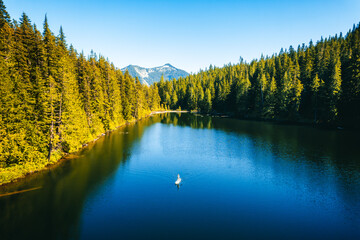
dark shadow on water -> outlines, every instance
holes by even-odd
[[[194,129],[213,129],[236,135],[250,140],[250,149],[254,149],[253,155],[266,149],[275,157],[274,162],[286,159],[287,164],[293,164],[294,168],[299,169],[292,175],[299,177],[299,182],[304,181],[311,182],[328,177],[328,181],[333,181],[336,187],[338,196],[344,202],[344,206],[345,211],[353,212],[354,216],[359,222],[360,213],[352,210],[360,210],[360,157],[359,136],[354,132],[346,131],[317,129],[310,126],[303,126],[283,125],[275,123],[243,120],[185,113],[180,114],[168,113],[162,115],[161,123],[165,124],[169,124],[180,127],[190,127]],[[273,170],[276,174],[277,170],[275,166]]]
[[[136,124],[124,126],[100,139],[96,143],[91,149],[84,150],[77,154],[79,156],[64,162],[58,167],[50,170],[44,171],[36,175],[12,185],[6,187],[0,188],[0,193],[7,192],[12,192],[21,189],[25,189],[40,185],[42,188],[36,191],[0,198],[0,239],[80,239],[79,231],[81,223],[81,218],[84,202],[91,193],[96,191],[97,187],[101,185],[107,179],[119,168],[125,167],[131,155],[131,149],[139,140],[143,134],[146,127],[160,121],[160,116],[155,116],[140,121]],[[120,134],[126,132],[129,134]]]
[[[296,182],[317,182],[316,186],[327,186],[327,182],[320,182],[329,180],[343,204],[344,211],[360,210],[360,149],[358,145],[358,136],[350,132],[332,131],[326,131],[303,126],[292,126],[215,117],[197,115],[185,113],[165,113],[142,120],[135,124],[125,126],[103,137],[93,146],[78,153],[76,158],[65,161],[57,168],[42,172],[33,177],[21,181],[15,185],[11,185],[5,188],[0,188],[0,194],[39,186],[43,187],[38,190],[0,198],[0,239],[79,239],[83,211],[86,200],[96,194],[104,183],[113,177],[114,173],[128,168],[133,151],[149,126],[158,123],[199,130],[211,129],[215,132],[225,132],[231,141],[238,147],[248,146],[250,155],[261,160],[252,164],[267,164],[274,176],[283,176],[287,174]],[[260,149],[274,157],[266,159],[258,157]],[[187,191],[188,185],[181,190],[179,196]],[[354,212],[352,217],[359,218],[360,214]],[[181,186],[176,185],[178,192]],[[290,169],[291,173],[283,172]]]
[[[348,131],[326,130],[317,129],[307,126],[301,126],[281,125],[274,123],[242,120],[227,118],[204,116],[186,113],[179,114],[167,113],[162,115],[161,123],[184,127],[190,127],[196,129],[217,129],[232,134],[244,135],[253,139],[253,142],[264,147],[270,147],[274,154],[285,154],[287,150],[292,152],[290,154],[297,153],[301,156],[305,155],[308,160],[321,164],[324,160],[329,161],[333,164],[337,165],[339,169],[344,168],[360,171],[360,166],[359,162],[360,152],[359,143],[357,134]]]

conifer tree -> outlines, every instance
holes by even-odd
[[[176,91],[178,106],[184,109],[199,109],[204,112],[206,108],[206,89],[210,89],[211,97],[211,111],[224,112],[232,112],[239,116],[264,119],[303,121],[330,124],[347,124],[351,126],[357,125],[355,119],[360,119],[360,100],[360,86],[359,82],[360,70],[360,29],[358,24],[343,39],[342,35],[323,39],[314,44],[311,40],[308,46],[298,46],[297,51],[292,47],[287,50],[281,49],[279,53],[269,57],[262,56],[257,60],[247,63],[242,60],[236,65],[228,64],[221,68],[210,66],[208,70],[172,81],[170,85],[162,79],[158,85],[162,104],[168,104],[172,99],[172,91]]]
[[[203,110],[207,113],[209,113],[211,111],[212,107],[212,100],[211,93],[210,89],[207,88],[205,92],[204,101],[204,106]]]
[[[9,15],[3,2],[3,0],[0,0],[0,28],[4,28],[2,27],[6,24],[10,24],[11,22],[10,16]]]
[[[268,87],[266,91],[265,103],[264,110],[264,116],[271,119],[274,118],[275,112],[275,108],[277,103],[277,99],[276,95],[277,91],[276,81],[274,77],[272,77]]]
[[[123,113],[128,111],[127,120],[142,117],[146,112],[160,108],[160,99],[157,86],[146,87],[137,82],[127,73],[124,77],[121,71],[117,69],[104,58],[93,53],[87,60],[83,54],[78,55],[76,51],[72,46],[68,47],[62,27],[58,36],[54,36],[49,27],[46,16],[42,35],[24,12],[21,17],[19,23],[11,23],[2,0],[0,1],[0,163],[0,168],[12,168],[23,165],[18,168],[20,176],[28,171],[35,171],[45,166],[50,161],[57,161],[64,153],[76,151],[82,144],[95,138],[106,130],[114,129],[124,121]],[[0,181],[7,181],[11,180],[0,171]]]
[[[137,119],[142,117],[144,113],[144,100],[143,89],[141,84],[138,78],[136,76],[135,81],[135,97],[136,99],[134,109],[135,107],[134,117]]]
[[[100,70],[97,65],[96,57],[93,53],[89,58],[90,66],[89,64],[90,74],[90,87],[91,95],[90,99],[91,117],[91,124],[92,134],[96,136],[105,131],[107,126],[106,122],[105,105],[104,86]]]
[[[314,119],[314,123],[317,123],[318,117],[318,105],[319,91],[323,88],[324,82],[325,81],[320,80],[318,76],[318,74],[316,74],[315,77],[312,82],[311,87],[313,94],[313,105]]]
[[[132,119],[134,115],[133,114],[134,91],[132,80],[127,70],[124,75],[124,85],[123,112],[124,119],[128,121]]]
[[[7,59],[5,60],[9,60],[10,56],[10,52],[12,49],[14,44],[13,39],[14,30],[11,25],[10,21],[10,17],[8,13],[7,12],[2,0],[0,0],[0,57]]]
[[[60,33],[60,37],[58,42],[60,59],[58,64],[59,70],[58,76],[61,87],[61,97],[58,116],[58,133],[61,146],[63,152],[73,152],[84,143],[90,140],[90,132],[87,123],[85,111],[82,107],[78,84],[75,72],[75,59],[68,54],[64,34],[61,27]]]
[[[236,84],[236,96],[237,112],[242,116],[246,115],[246,114],[248,107],[248,96],[251,85],[251,83],[249,79],[248,74],[247,72],[244,72],[240,77]]]
[[[337,52],[332,55],[333,56],[330,63],[330,77],[328,85],[327,93],[328,97],[328,115],[329,113],[328,120],[333,122],[336,118],[338,114],[338,110],[337,108],[340,95],[341,91],[341,64],[339,55]]]
[[[172,106],[170,106],[174,109],[178,108],[177,107],[178,101],[177,92],[175,91],[173,91],[171,96],[171,100]]]
[[[52,160],[52,155],[54,151],[57,155],[60,149],[61,145],[61,140],[59,136],[61,133],[61,127],[59,128],[59,119],[61,119],[61,109],[62,101],[61,92],[62,86],[58,79],[57,81],[58,59],[58,55],[57,48],[54,35],[50,30],[47,19],[47,16],[45,16],[44,25],[44,31],[43,35],[44,41],[44,74],[45,83],[48,88],[49,96],[47,100],[49,109],[48,118],[48,125],[50,126],[49,133],[48,156],[48,161]]]

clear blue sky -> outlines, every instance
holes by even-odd
[[[158,66],[168,63],[190,72],[197,72],[200,68],[204,69],[210,65],[222,66],[228,62],[237,63],[241,55],[247,62],[262,55],[271,55],[279,51],[281,47],[286,48],[292,45],[296,48],[298,44],[308,43],[311,38],[315,42],[321,38],[341,32],[346,33],[352,26],[360,22],[360,0],[341,0],[337,1],[327,0],[281,1],[283,0],[267,1],[262,0],[244,1],[221,0],[223,1],[199,0],[138,1],[87,0],[3,0],[12,18],[18,20],[24,11],[41,30],[46,12],[52,31],[57,34],[61,24],[68,40],[79,52],[83,50],[88,55],[91,49],[107,57],[119,68],[132,64],[148,67]]]

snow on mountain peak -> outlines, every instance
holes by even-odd
[[[124,73],[127,69],[128,70],[130,75],[134,77],[138,77],[141,82],[146,85],[150,85],[156,82],[160,81],[161,76],[165,76],[164,77],[165,80],[182,77],[185,77],[189,75],[186,71],[177,68],[168,63],[167,63],[162,66],[151,68],[145,68],[138,66],[134,65],[130,65],[122,69],[121,69]]]

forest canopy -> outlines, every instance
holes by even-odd
[[[254,60],[249,63],[242,60],[237,64],[228,64],[221,68],[211,66],[206,70],[189,76],[185,78],[174,79],[169,82],[162,80],[157,84],[162,103],[174,109],[178,108],[192,110],[196,110],[206,113],[227,113],[241,118],[288,121],[359,128],[360,116],[360,27],[354,25],[344,38],[342,34],[320,40],[315,45],[311,40],[308,45],[302,44],[295,49],[291,46],[286,50],[281,49],[280,53]]]
[[[28,16],[24,12],[19,21],[12,21],[2,1],[0,0],[0,168],[0,182],[6,182],[25,173],[43,168],[47,164],[56,161],[67,153],[76,151],[84,144],[96,138],[101,134],[113,129],[126,122],[143,117],[152,111],[160,108],[160,99],[157,86],[148,87],[140,84],[139,80],[131,77],[128,72],[123,73],[102,56],[98,56],[94,53],[87,57],[75,50],[72,45],[68,46],[63,29],[56,36],[49,28],[47,17],[45,17],[43,28],[41,32],[36,25],[32,24]]]
[[[93,52],[88,56],[77,52],[72,45],[68,44],[62,27],[56,35],[50,30],[46,15],[41,31],[24,12],[18,22],[11,19],[2,0],[0,0],[0,183],[8,182],[27,173],[44,168],[47,164],[55,162],[68,153],[75,152],[84,144],[95,139],[100,135],[123,124],[143,117],[165,106],[174,109],[196,110],[204,113],[233,115],[240,118],[309,123],[325,125],[359,128],[360,116],[360,26],[354,26],[345,36],[339,35],[300,45],[295,49],[291,46],[285,50],[281,49],[279,53],[254,60],[249,63],[240,58],[239,63],[226,65],[220,68],[211,66],[207,69],[186,77],[165,81],[164,78],[149,87],[141,84],[139,79],[131,77],[127,71],[123,73],[104,57]]]

